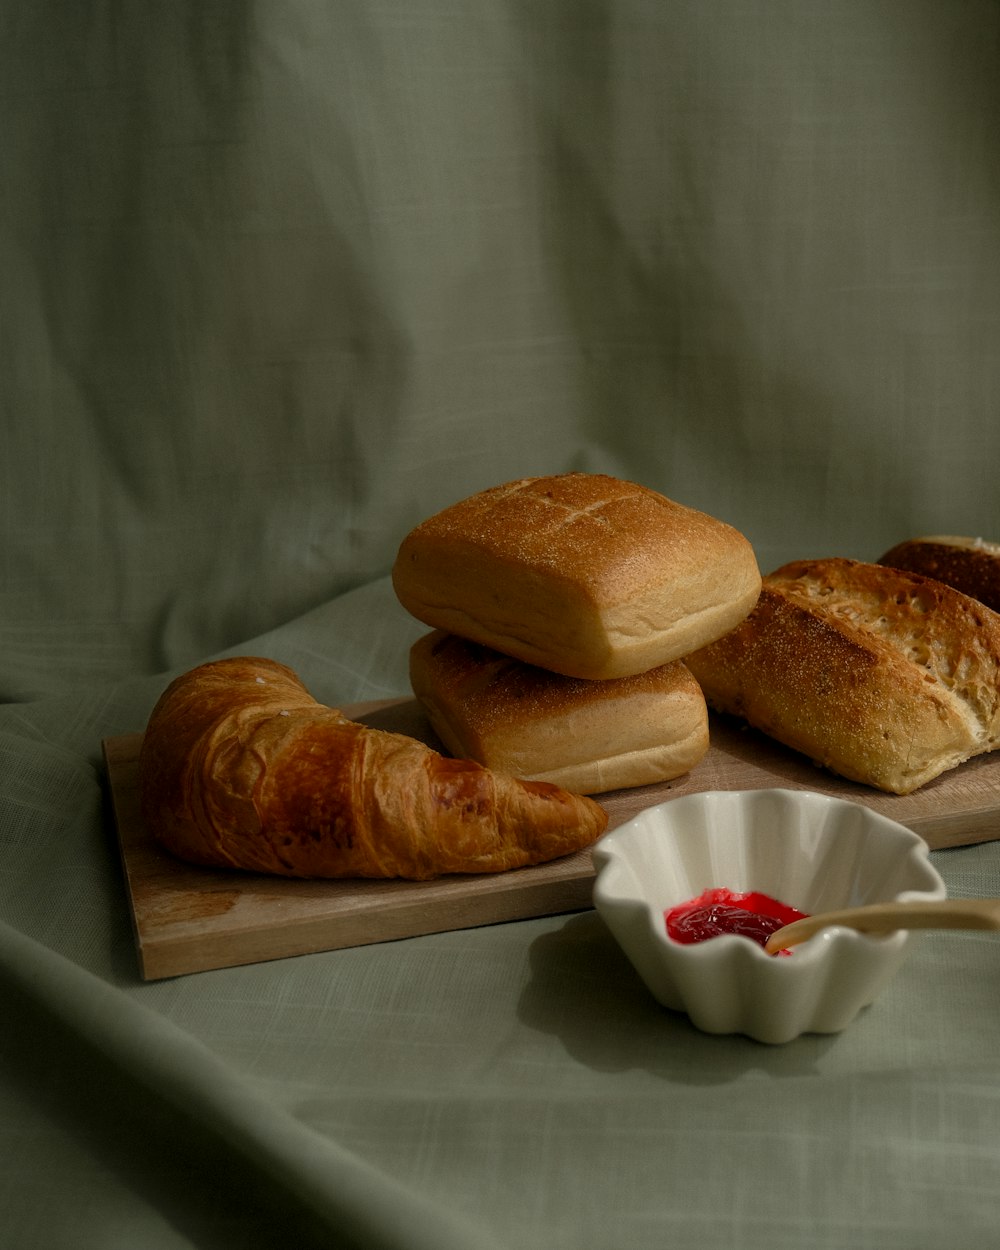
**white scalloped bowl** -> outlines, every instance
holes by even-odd
[[[945,884],[930,862],[928,847],[914,832],[862,805],[809,791],[767,790],[693,793],[649,808],[602,838],[593,850],[596,873],[593,895],[595,907],[657,1001],[670,1009],[685,1012],[699,1029],[714,1034],[740,1033],[765,1043],[785,1043],[806,1032],[833,1033],[843,1030],[877,995],[901,965],[912,935],[906,930],[870,936],[841,926],[827,927],[782,957],[770,956],[751,938],[729,934],[689,946],[667,936],[664,912],[714,887],[760,892],[807,913],[890,900],[940,899],[946,896]]]

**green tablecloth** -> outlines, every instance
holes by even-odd
[[[322,1246],[413,1247],[957,1250],[995,1244],[1000,1226],[1000,947],[978,934],[924,940],[884,996],[844,1034],[777,1047],[702,1035],[652,1002],[592,910],[147,983],[139,980],[100,755],[101,739],[139,729],[168,676],[215,654],[248,651],[290,662],[318,696],[334,704],[407,693],[406,648],[422,629],[394,601],[387,574],[401,536],[427,513],[490,483],[579,468],[627,476],[729,521],[751,537],[763,568],[806,554],[873,558],[902,537],[939,532],[1000,537],[1000,168],[996,71],[1000,10],[994,2],[759,0],[387,0],[136,3],[0,2],[0,699],[0,1242],[17,1250]],[[1000,895],[1000,844],[934,853],[952,893]]]

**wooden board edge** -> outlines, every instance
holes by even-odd
[[[1000,812],[995,808],[983,808],[978,809],[969,808],[953,813],[936,814],[932,816],[913,816],[902,822],[926,841],[932,852],[951,850],[998,840],[1000,836]]]
[[[145,979],[144,964],[143,937],[136,909],[134,884],[123,832],[122,792],[121,777],[127,766],[125,761],[136,756],[142,737],[142,732],[103,739],[101,745],[115,835],[114,839],[122,872],[131,929],[140,975]]]
[[[379,916],[377,928],[364,917],[328,917],[286,926],[279,935],[269,928],[260,930],[260,936],[267,936],[267,947],[254,945],[255,930],[216,934],[207,948],[203,937],[141,937],[137,945],[141,978],[150,981],[194,973],[271,961],[308,954],[347,949],[546,916],[577,912],[591,908],[592,881],[586,877],[542,883],[522,888],[513,904],[509,897],[499,905],[488,895],[482,896],[474,922],[463,910],[450,911],[446,904],[428,908],[418,901]]]

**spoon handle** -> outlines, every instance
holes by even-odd
[[[1000,930],[1000,899],[945,899],[878,903],[815,914],[796,921],[771,934],[763,947],[770,954],[802,942],[823,928],[836,925],[869,932],[932,928]]]

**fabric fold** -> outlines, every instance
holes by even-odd
[[[227,1157],[220,1171],[232,1174],[234,1163],[245,1162],[249,1189],[256,1174],[265,1174],[310,1226],[327,1230],[333,1246],[373,1250],[501,1250],[491,1235],[440,1209],[261,1097],[198,1041],[131,998],[6,925],[0,923],[0,985],[9,1016],[4,1045],[15,1049],[14,1034],[25,1026],[38,1038],[53,1034],[71,1037],[76,1049],[60,1058],[63,1069],[77,1065],[79,1080],[86,1081],[92,1055],[111,1067],[151,1099],[161,1101],[190,1123],[192,1133],[209,1138],[210,1152]]]

